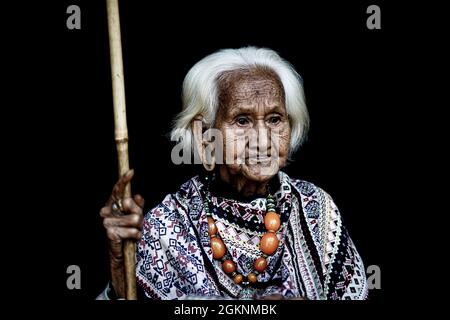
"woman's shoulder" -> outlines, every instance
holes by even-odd
[[[290,183],[296,192],[299,199],[299,202],[304,212],[308,218],[317,219],[340,219],[340,212],[331,195],[314,183],[305,180],[293,178],[289,178]]]
[[[164,199],[149,211],[148,214],[151,215],[162,213],[167,217],[168,213],[176,211],[177,212],[183,212],[193,203],[201,204],[200,189],[202,185],[201,181],[198,176],[194,176],[180,185],[176,191],[167,194]]]
[[[312,182],[301,179],[291,177],[287,176],[288,175],[284,173],[285,177],[286,176],[290,183],[295,189],[302,197],[314,198],[319,196],[324,198],[331,199],[331,196],[323,189]]]

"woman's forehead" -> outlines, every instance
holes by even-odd
[[[252,78],[248,79],[242,79],[234,84],[234,85],[230,90],[228,94],[232,96],[235,99],[243,100],[264,99],[276,99],[282,97],[282,90],[279,86],[274,79],[266,78]]]
[[[268,105],[284,105],[284,92],[281,83],[275,73],[266,71],[263,72],[259,71],[249,71],[245,72],[241,71],[236,71],[222,78],[219,85],[219,99],[221,107],[240,106],[248,106],[265,104]]]

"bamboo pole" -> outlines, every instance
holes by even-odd
[[[111,67],[115,131],[115,138],[118,155],[119,176],[121,176],[129,170],[128,145],[128,134],[126,116],[125,91],[124,82],[121,38],[118,0],[107,0],[107,10]],[[126,299],[131,300],[137,300],[136,286],[135,263],[135,253],[136,248],[135,243],[131,240],[126,240],[123,247],[125,271]],[[130,183],[125,187],[124,198],[131,197]]]

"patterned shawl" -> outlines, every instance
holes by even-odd
[[[268,265],[264,273],[258,275],[258,296],[277,293],[287,297],[305,297],[309,299],[366,299],[368,293],[364,265],[342,222],[338,209],[329,195],[317,186],[305,181],[293,179],[283,172],[278,172],[279,187],[275,195],[277,206],[280,210],[282,223],[277,235],[281,243],[275,253],[267,259]],[[203,205],[205,194],[204,180],[197,176],[184,183],[178,192],[167,195],[163,202],[147,213],[144,220],[143,236],[137,247],[137,280],[147,297],[154,299],[188,299],[193,297],[214,298],[239,298],[243,288],[223,272],[220,261],[213,259],[207,227],[207,218]],[[237,271],[245,275],[252,271],[253,262],[261,253],[258,248],[260,236],[266,232],[263,221],[266,198],[256,198],[249,201],[240,201],[217,196],[211,191],[210,207],[220,235],[237,266]]]

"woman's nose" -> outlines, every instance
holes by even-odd
[[[249,132],[249,141],[248,146],[252,154],[267,155],[267,153],[270,149],[271,138],[270,137],[270,131],[265,124],[251,129],[251,132]]]
[[[260,128],[258,131],[258,151],[260,154],[263,153],[265,154],[267,151],[269,147],[269,140],[270,142],[269,135],[269,130],[266,128]]]

